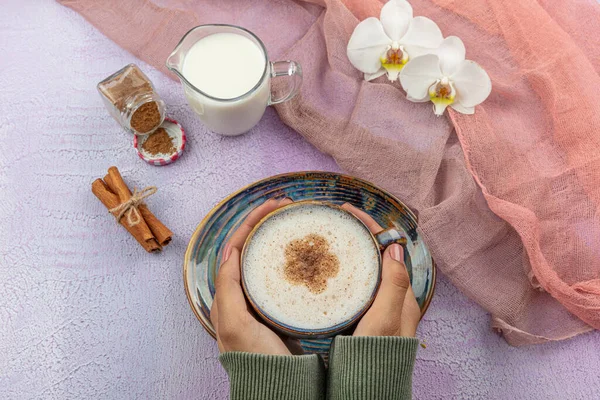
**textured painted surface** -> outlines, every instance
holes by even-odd
[[[170,115],[182,123],[189,134],[189,145],[182,159],[165,168],[152,167],[137,158],[130,138],[107,114],[95,90],[96,82],[134,59],[74,13],[49,1],[3,1],[0,23],[0,398],[15,399],[41,398],[162,399],[226,399],[227,379],[216,359],[217,348],[190,311],[183,291],[181,265],[187,240],[202,217],[217,201],[242,185],[276,173],[307,169],[338,170],[333,161],[305,142],[299,135],[282,125],[271,109],[252,133],[238,138],[225,138],[206,132],[188,109],[178,85],[140,62],[169,105]],[[419,351],[414,380],[415,398],[570,399],[596,399],[600,390],[600,333],[585,334],[568,341],[525,348],[512,348],[489,329],[489,316],[440,277],[436,296],[419,331],[429,347]],[[91,193],[89,184],[112,164],[119,166],[129,185],[156,185],[161,189],[148,201],[152,210],[176,233],[175,241],[160,255],[146,255],[121,227],[116,225]]]

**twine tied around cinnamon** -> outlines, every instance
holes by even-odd
[[[115,217],[117,222],[118,223],[127,212],[127,221],[130,227],[139,224],[142,218],[138,210],[137,206],[143,203],[144,199],[156,193],[157,189],[155,186],[149,186],[139,191],[135,188],[129,200],[109,210]]]

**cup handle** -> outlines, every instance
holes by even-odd
[[[273,105],[287,101],[293,98],[298,92],[301,86],[303,78],[302,77],[302,69],[299,63],[287,60],[289,61],[282,61],[270,62],[271,76],[272,78],[281,77],[288,77],[291,81],[289,85],[289,89],[287,94],[285,94],[278,98],[271,97],[268,104]]]
[[[389,246],[394,243],[401,244],[399,245],[405,246],[407,242],[407,239],[405,235],[394,228],[389,228],[383,230],[379,232],[374,235],[377,242],[381,251],[383,251]]]

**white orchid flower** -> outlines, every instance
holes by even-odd
[[[443,36],[436,23],[425,17],[413,17],[413,11],[411,5],[405,0],[390,0],[381,9],[380,20],[374,17],[368,18],[357,25],[349,41],[347,49],[347,55],[352,65],[365,74],[365,80],[372,80],[386,73],[390,81],[395,81],[400,71],[409,60],[437,48],[443,40]]]
[[[458,37],[450,36],[443,40],[442,44],[431,54],[422,55],[412,59],[405,65],[400,74],[400,82],[406,93],[409,100],[415,102],[425,102],[431,100],[434,105],[434,113],[439,116],[443,114],[444,110],[449,106],[458,111],[465,114],[473,114],[475,106],[483,102],[489,95],[491,91],[491,81],[485,70],[476,63],[465,59],[465,48],[463,43]]]

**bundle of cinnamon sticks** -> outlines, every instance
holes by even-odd
[[[160,221],[154,216],[145,203],[133,204],[128,207],[123,214],[115,210],[120,206],[129,202],[132,197],[132,193],[124,181],[120,173],[116,167],[113,166],[108,169],[108,174],[102,179],[96,179],[92,184],[92,192],[106,207],[117,218],[122,214],[118,222],[125,227],[130,234],[139,242],[146,251],[151,252],[160,252],[163,246],[167,245],[171,241],[173,233]],[[131,213],[136,214],[133,219]]]

